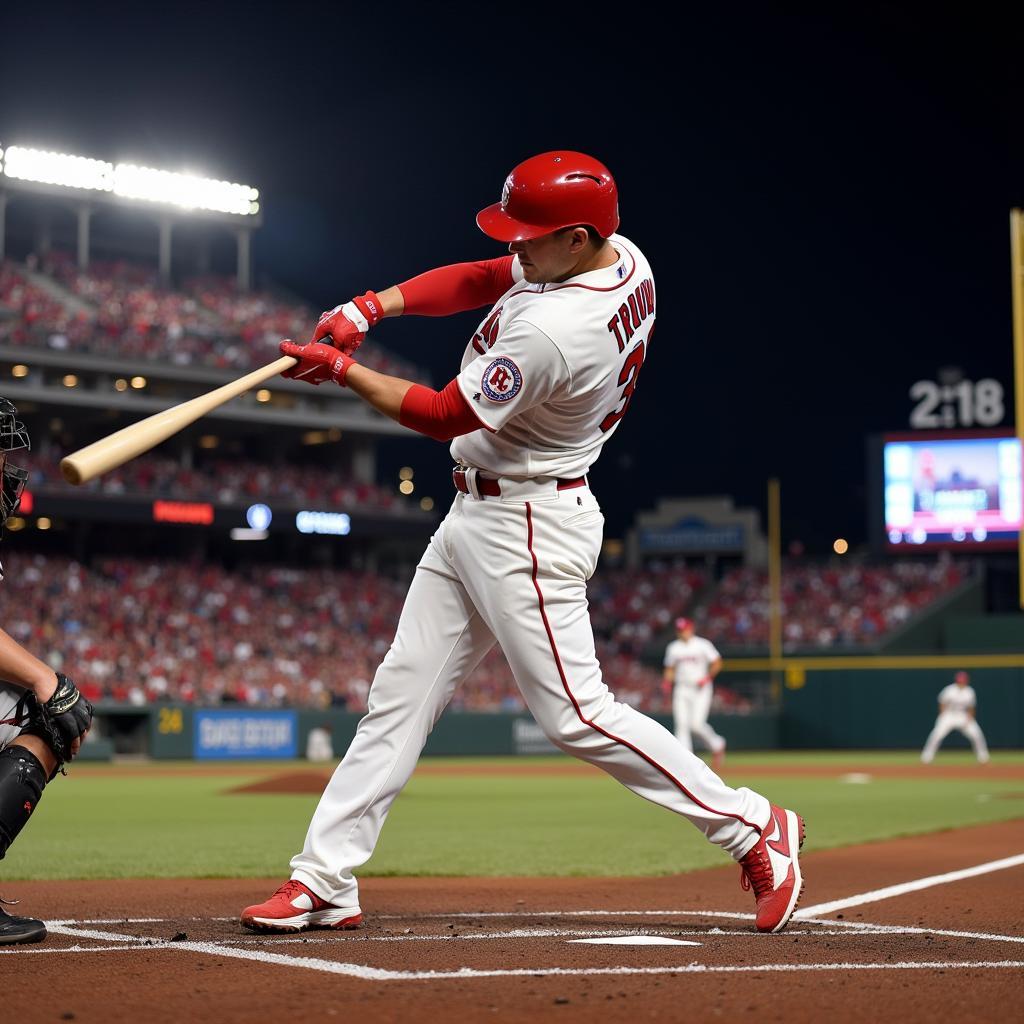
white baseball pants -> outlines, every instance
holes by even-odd
[[[692,749],[691,734],[696,736],[710,751],[717,753],[724,750],[726,746],[726,740],[712,728],[708,721],[712,698],[713,687],[710,683],[699,687],[676,685],[673,696],[673,714],[675,737],[688,750]]]
[[[921,759],[924,764],[931,763],[942,741],[952,730],[959,730],[971,743],[977,760],[981,763],[988,763],[989,754],[985,738],[980,727],[975,719],[963,711],[945,711],[940,713],[922,751]]]
[[[291,860],[292,875],[327,901],[348,907],[359,906],[355,870],[370,858],[392,802],[409,779],[426,739],[459,683],[468,676],[496,641],[502,646],[528,707],[545,733],[558,747],[605,770],[637,794],[688,818],[712,841],[738,860],[753,846],[771,814],[768,800],[746,788],[731,789],[659,724],[614,698],[602,678],[589,618],[585,584],[595,569],[602,541],[603,515],[588,487],[557,490],[554,481],[515,483],[502,479],[502,497],[480,499],[460,494],[422,556],[404,606],[393,643],[374,678],[365,715],[352,743],[325,790],[310,825],[302,852]]]

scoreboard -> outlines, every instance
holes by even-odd
[[[968,548],[1015,548],[1022,525],[1022,454],[1020,441],[1005,430],[1001,431],[922,432],[884,437],[882,451],[885,536],[890,550],[927,547]]]

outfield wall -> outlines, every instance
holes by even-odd
[[[816,659],[814,664],[789,663],[776,676],[786,681],[775,690],[781,695],[777,709],[745,715],[712,715],[712,724],[728,741],[730,750],[769,749],[920,749],[935,721],[937,693],[952,680],[954,665],[944,659],[917,659],[930,664],[912,667],[861,666],[870,659],[852,659]],[[305,757],[310,731],[321,726],[330,734],[333,753],[339,757],[352,741],[360,715],[337,710],[220,708],[208,709],[169,704],[143,707],[100,705],[95,733],[83,756],[106,759],[115,754],[147,756],[159,759],[225,760],[243,758],[264,759]],[[523,755],[555,752],[528,713],[448,713],[439,720],[424,749],[427,755]],[[977,667],[969,656],[956,662],[969,668],[978,698],[978,719],[992,748],[1024,748],[1024,665]],[[951,747],[968,745],[956,732],[945,741]],[[670,715],[651,716],[671,728]],[[843,667],[846,660],[856,662],[858,667]]]
[[[791,673],[783,690],[780,736],[781,747],[813,749],[830,748],[921,748],[936,719],[938,692],[952,681],[953,672],[949,667],[875,669],[861,668],[796,671]],[[971,668],[971,680],[978,697],[977,719],[991,747],[1024,748],[1024,667]],[[970,746],[958,732],[946,739],[944,746]]]
[[[84,756],[102,760],[116,754],[148,756],[159,759],[193,759],[202,760],[305,758],[310,731],[320,726],[330,733],[333,752],[339,757],[349,746],[361,715],[334,710],[256,709],[207,709],[168,704],[140,708],[114,705],[99,706],[97,713],[96,741],[89,744]],[[555,753],[555,749],[527,713],[449,713],[440,718],[424,748],[427,755],[522,755]],[[779,717],[772,713],[712,717],[712,725],[728,736],[731,749],[771,749],[780,745]],[[655,715],[657,719],[671,729],[671,716]]]

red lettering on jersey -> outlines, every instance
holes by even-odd
[[[479,331],[473,336],[472,346],[479,354],[483,354],[493,346],[497,338],[499,326],[498,321],[503,308],[499,306],[490,315]]]
[[[618,310],[619,319],[624,330],[627,341],[631,339],[634,333],[634,328],[631,319],[628,304],[623,303]]]
[[[641,283],[640,287],[643,291],[646,297],[646,302],[649,315],[653,314],[655,310],[654,290],[653,283],[649,278]]]
[[[629,307],[632,314],[634,328],[639,328],[642,321],[641,315],[638,309],[637,302],[635,294],[630,294],[628,298]]]
[[[610,332],[614,333],[619,351],[622,352],[625,347],[625,342],[620,331],[618,323],[618,313],[607,323],[607,328]]]
[[[638,285],[634,292],[641,319],[646,319],[649,313],[649,309],[646,300],[646,293],[642,285]]]
[[[605,416],[600,425],[600,430],[605,433],[621,420],[628,408],[634,394],[640,371],[643,365],[646,353],[646,345],[642,340],[632,351],[626,359],[618,377],[618,384],[623,386],[620,405]]]
[[[624,350],[627,343],[646,320],[654,314],[654,291],[652,279],[646,279],[629,295],[626,303],[622,304],[607,325],[609,332],[614,334],[620,352]]]

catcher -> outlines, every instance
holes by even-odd
[[[93,709],[69,678],[52,670],[0,629],[0,859],[2,859],[36,808],[45,786],[78,752],[91,723]],[[7,462],[11,451],[31,448],[28,435],[11,401],[0,398],[0,531],[17,509],[28,475],[26,471]],[[37,942],[47,937],[46,927],[40,920],[8,914],[2,907],[13,903],[0,899],[0,945]]]

